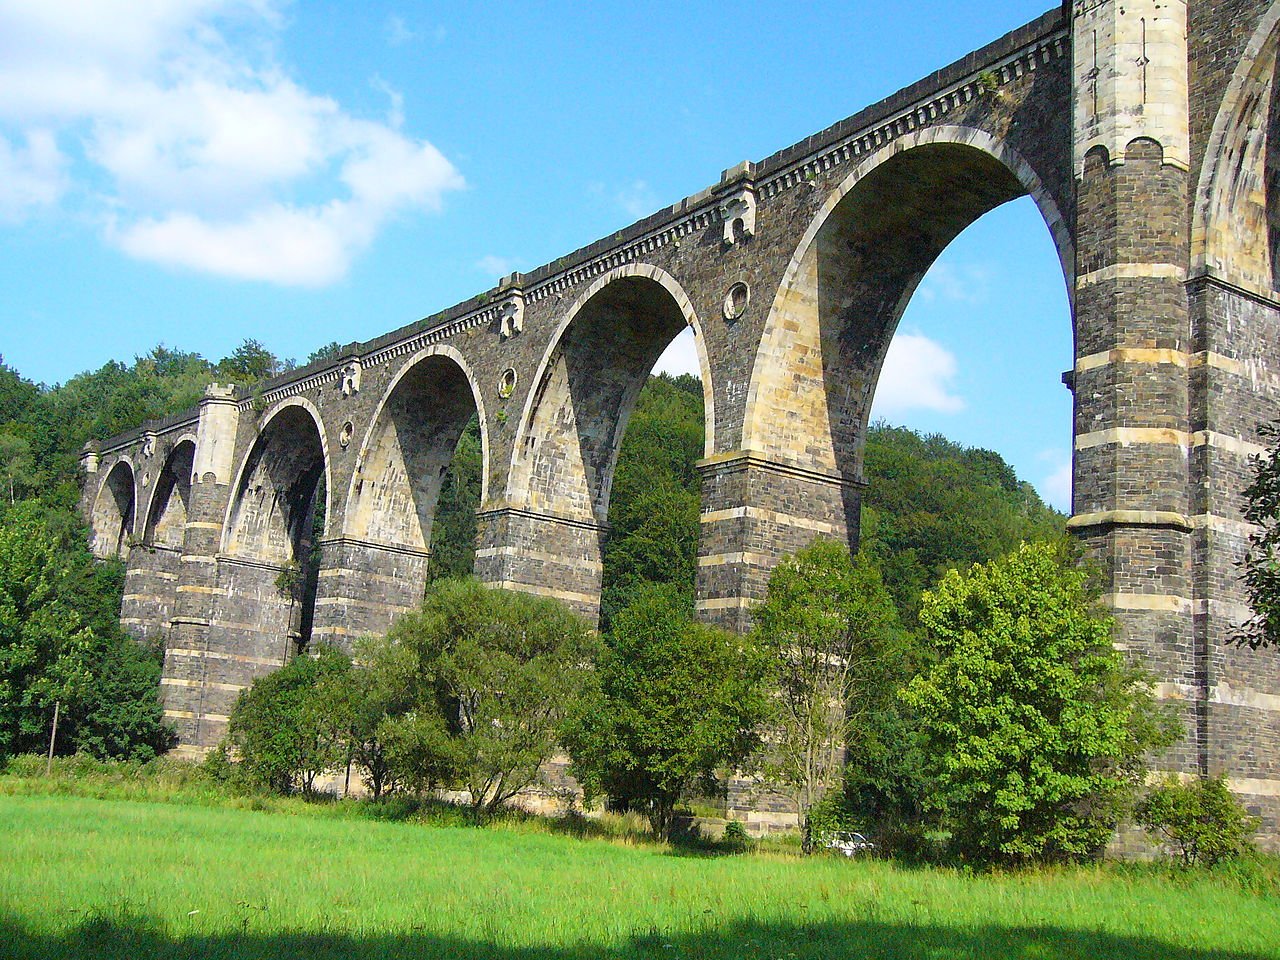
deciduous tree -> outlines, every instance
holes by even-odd
[[[1100,853],[1144,777],[1146,752],[1171,741],[1172,733],[1141,674],[1127,666],[1111,642],[1111,621],[1095,613],[1087,575],[1068,560],[1064,544],[1034,543],[965,573],[952,572],[922,598],[920,621],[939,659],[905,688],[903,695],[916,712],[927,739],[937,791],[931,800],[950,827],[957,852],[970,861],[1015,863],[1085,859]]]
[[[763,769],[765,780],[791,800],[801,820],[804,852],[812,850],[811,810],[843,779],[846,750],[856,754],[893,699],[908,665],[908,645],[894,606],[873,563],[862,554],[852,558],[845,545],[824,539],[782,560],[770,576],[767,597],[754,614],[760,646],[768,652],[773,710]]]
[[[568,737],[574,772],[590,798],[604,794],[617,805],[644,813],[658,837],[670,834],[676,805],[696,791],[709,792],[716,788],[715,773],[732,769],[752,755],[759,743],[759,726],[768,708],[763,682],[767,663],[752,638],[738,637],[693,621],[686,595],[671,586],[652,585],[639,590],[634,601],[616,615],[600,666],[598,694],[579,714]]]

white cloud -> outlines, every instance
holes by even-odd
[[[391,102],[390,117],[381,122],[350,116],[336,100],[313,93],[289,77],[272,52],[284,20],[272,0],[0,0],[0,137],[26,137],[28,157],[0,145],[0,169],[39,170],[41,190],[27,189],[24,205],[49,204],[71,192],[53,176],[66,166],[43,148],[58,139],[80,172],[72,187],[77,199],[109,225],[107,238],[135,257],[227,276],[288,284],[320,285],[337,280],[389,219],[406,212],[438,210],[445,192],[463,187],[462,177],[436,148],[402,132],[402,99],[383,84]],[[14,206],[12,185],[0,186],[0,213]]]
[[[17,149],[0,135],[0,221],[21,222],[33,209],[55,204],[65,188],[64,166],[65,160],[51,133],[46,130],[31,130],[26,133],[26,146]]]
[[[638,219],[654,212],[656,208],[656,201],[654,193],[645,180],[637,180],[624,187],[616,193],[615,200],[625,213],[633,218]]]
[[[891,417],[912,410],[927,410],[944,413],[955,413],[965,408],[964,400],[951,392],[957,366],[956,357],[940,344],[922,335],[899,333],[892,340],[877,384],[872,417]]]
[[[508,275],[518,269],[518,263],[515,259],[491,254],[481,258],[476,264],[477,269],[496,280]]]
[[[692,328],[686,327],[668,346],[654,367],[653,373],[667,373],[674,376],[686,373],[701,378],[701,372],[695,337]]]
[[[995,273],[990,265],[978,263],[958,264],[943,261],[935,263],[927,273],[916,294],[928,303],[939,301],[972,305],[978,305],[990,300],[990,289]]]
[[[388,17],[386,28],[388,45],[395,47],[403,45],[416,38],[416,34],[410,30],[401,16],[394,14]]]

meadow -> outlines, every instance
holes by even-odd
[[[649,843],[628,834],[593,838],[569,835],[554,823],[518,819],[488,827],[374,820],[346,805],[243,799],[223,802],[180,785],[176,803],[155,799],[156,785],[89,787],[0,776],[0,958],[105,958],[487,958],[491,960],[632,960],[636,958],[900,958],[938,960],[953,958],[1236,960],[1280,957],[1280,913],[1274,863],[1253,872],[1187,873],[1152,866],[1119,865],[987,875],[827,857],[803,859],[777,851],[716,855]]]

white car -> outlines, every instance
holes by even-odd
[[[831,835],[825,844],[826,848],[841,853],[850,858],[858,854],[871,853],[876,850],[876,844],[860,833],[849,831],[839,831]]]

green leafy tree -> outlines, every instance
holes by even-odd
[[[216,371],[218,376],[232,381],[242,386],[249,386],[277,375],[288,369],[289,364],[282,362],[257,339],[246,339],[230,355],[218,363]]]
[[[32,457],[30,443],[21,436],[0,430],[0,481],[5,487],[10,505],[14,504],[20,495],[23,495],[36,484],[35,467]]]
[[[768,653],[774,709],[763,771],[765,780],[790,799],[801,819],[803,851],[810,852],[814,843],[810,812],[843,778],[846,751],[857,755],[892,701],[909,665],[907,640],[876,566],[863,553],[853,558],[845,545],[822,539],[781,561],[770,577],[767,596],[754,615],[759,644]]]
[[[159,662],[156,652],[140,647],[119,630],[119,567],[95,564],[84,545],[84,528],[76,524],[66,528],[55,522],[60,515],[29,501],[0,511],[0,755],[47,749],[50,719],[55,703],[60,704],[59,753],[81,750],[102,758],[148,759],[168,748],[173,734],[164,722],[158,696]]]
[[[375,670],[385,671],[402,712],[378,730],[385,740],[394,771],[404,783],[421,787],[446,780],[469,793],[473,813],[482,820],[537,780],[541,768],[558,749],[563,721],[587,683],[597,650],[594,635],[580,617],[554,600],[485,587],[474,580],[444,580],[431,585],[420,610],[399,619],[382,644],[372,643],[363,653]]]
[[[617,806],[644,813],[656,835],[669,837],[677,804],[696,793],[709,794],[717,789],[716,772],[743,764],[759,746],[759,727],[769,710],[764,684],[767,662],[752,638],[743,638],[694,622],[686,595],[672,586],[651,585],[638,591],[635,600],[616,615],[600,667],[598,693],[575,718],[567,738],[575,775],[590,800],[604,794]]]
[[[628,604],[637,591],[647,584],[669,583],[692,596],[696,567],[701,482],[694,464],[704,453],[703,395],[701,381],[687,374],[676,377],[665,375],[651,377],[641,392],[626,429],[616,465],[611,492],[609,517],[610,533],[604,549],[601,624],[607,630],[615,612]]]
[[[1256,830],[1259,820],[1249,816],[1227,787],[1225,777],[1199,778],[1189,783],[1183,783],[1169,775],[1146,796],[1137,809],[1137,821],[1149,831],[1159,836],[1175,851],[1185,866],[1203,865],[1210,866],[1222,861],[1239,857],[1251,847],[1249,836]]]
[[[1280,649],[1280,424],[1263,426],[1259,433],[1271,443],[1266,453],[1256,459],[1253,481],[1243,493],[1246,503],[1244,515],[1248,522],[1256,525],[1256,530],[1250,537],[1249,548],[1242,564],[1245,589],[1254,614],[1237,632],[1235,640],[1254,649],[1265,648]]]
[[[315,350],[309,355],[306,361],[307,365],[321,361],[332,361],[342,357],[344,345],[336,341],[332,341]]]
[[[1063,544],[1027,543],[999,560],[948,575],[922,598],[920,620],[938,660],[904,689],[903,696],[919,717],[937,787],[931,801],[952,831],[956,852],[969,861],[1007,863],[1080,860],[1097,855],[1110,837],[1145,774],[1145,753],[1172,741],[1171,729],[1140,673],[1128,668],[1111,643],[1111,621],[1095,614],[1086,574],[1069,563]]]
[[[431,562],[428,568],[428,581],[469,577],[473,573],[477,532],[476,512],[479,506],[482,486],[482,448],[478,416],[468,422],[459,440],[443,482],[432,527]]]
[[[312,793],[317,775],[341,767],[346,761],[345,745],[340,738],[342,726],[324,712],[325,702],[316,694],[323,680],[350,670],[350,658],[333,648],[321,648],[314,656],[298,656],[278,670],[258,678],[248,690],[241,692],[233,709],[228,728],[228,739],[250,781],[285,794],[298,789]]]

